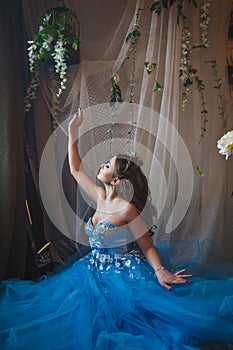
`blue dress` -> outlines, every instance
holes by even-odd
[[[218,279],[210,269],[204,273],[203,267],[201,270],[205,276],[194,277],[191,285],[175,285],[170,292],[160,286],[151,267],[145,259],[136,243],[129,243],[130,232],[121,229],[109,222],[103,221],[94,227],[90,218],[86,225],[86,230],[92,249],[88,255],[63,269],[55,275],[45,276],[38,282],[19,280],[6,280],[1,283],[0,316],[0,350],[141,350],[162,350],[233,349],[233,277]],[[163,242],[156,247],[168,265],[172,263],[172,253],[167,242]],[[188,272],[198,270],[190,253],[190,264],[186,266]]]

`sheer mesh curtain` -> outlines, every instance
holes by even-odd
[[[153,200],[158,210],[158,226],[157,235],[158,239],[169,236],[186,240],[191,235],[195,235],[201,240],[205,238],[213,239],[233,254],[231,213],[233,208],[231,194],[233,187],[232,172],[233,164],[230,158],[227,163],[218,153],[215,142],[224,132],[218,112],[218,97],[214,88],[213,74],[209,65],[205,61],[217,58],[219,75],[223,78],[224,99],[225,107],[228,114],[228,129],[232,128],[232,102],[226,80],[226,45],[230,7],[230,1],[221,2],[214,0],[211,3],[211,20],[209,30],[210,47],[205,50],[196,50],[193,63],[200,73],[206,85],[205,94],[209,113],[207,131],[202,142],[198,145],[201,128],[200,100],[197,91],[193,89],[186,112],[182,112],[180,98],[182,90],[179,80],[179,67],[181,28],[177,27],[175,7],[165,12],[159,17],[152,15],[147,11],[141,14],[140,24],[141,36],[136,58],[136,71],[135,103],[144,107],[137,110],[137,127],[136,137],[138,148],[138,154],[144,159],[144,169],[149,179]],[[110,98],[110,77],[124,60],[128,48],[124,41],[135,20],[135,15],[139,7],[145,8],[151,5],[152,1],[110,1],[97,0],[88,2],[70,0],[64,3],[77,15],[80,23],[81,57],[80,64],[70,67],[68,85],[59,105],[59,121],[62,122],[81,105],[86,111],[86,119],[80,145],[86,162],[92,165],[89,175],[93,176],[99,162],[109,158],[109,147],[102,147],[101,142],[108,138],[107,133],[101,126],[111,124],[111,115],[107,106]],[[192,166],[193,187],[191,191],[191,201],[186,214],[180,224],[177,219],[182,211],[182,195],[187,201],[186,194],[191,190],[185,186],[192,183],[185,180],[185,174],[179,166],[183,151],[179,136],[182,136],[191,158]],[[27,0],[23,0],[24,10],[29,36],[36,30],[34,13],[41,15],[58,3],[53,1],[43,1],[35,4]],[[199,14],[192,6],[188,6],[187,11],[188,21],[194,34],[194,43],[199,42]],[[128,101],[129,91],[129,82],[132,67],[129,59],[121,71],[121,86],[125,100]],[[56,209],[63,218],[65,230],[72,235],[73,226],[66,219],[66,214],[58,191],[51,198],[51,204],[56,201]],[[52,97],[46,76],[41,79],[42,93],[48,109],[52,111],[51,101]],[[149,76],[143,68],[144,61],[152,61],[157,63],[157,70]],[[126,146],[120,141],[116,141],[113,148],[116,153]],[[164,87],[162,91],[152,93],[157,79]],[[46,139],[38,128],[37,132],[38,142],[44,145]],[[204,170],[205,175],[202,179],[197,175],[196,166]],[[45,117],[37,122],[42,124],[42,129],[50,123]],[[94,114],[90,107],[101,104],[102,107]],[[144,129],[151,131],[145,137]],[[173,126],[178,133],[170,132]],[[39,114],[39,102],[35,113]],[[96,130],[91,130],[93,125],[97,126]],[[175,206],[179,198],[179,207]],[[178,192],[183,186],[183,193]],[[54,158],[54,164],[58,161]]]
[[[202,118],[200,114],[200,100],[197,95],[197,91],[193,93],[186,113],[180,112],[179,123],[179,129],[185,140],[192,158],[193,165],[195,172],[197,166],[204,171],[204,177],[200,178],[196,175],[194,185],[193,198],[185,219],[182,222],[179,229],[179,234],[182,238],[189,233],[197,235],[199,239],[210,238],[227,249],[231,257],[233,252],[233,244],[232,240],[233,224],[231,217],[233,210],[232,192],[233,184],[232,172],[233,168],[233,163],[225,161],[225,158],[220,156],[216,148],[216,142],[225,132],[221,118],[219,115],[219,99],[215,87],[213,72],[208,61],[216,59],[219,78],[220,76],[222,80],[222,89],[224,96],[224,102],[225,114],[227,118],[227,130],[231,130],[233,125],[232,113],[233,109],[233,101],[229,94],[229,87],[227,83],[226,66],[226,49],[229,21],[231,1],[222,2],[212,1],[210,10],[211,20],[209,28],[209,36],[210,44],[207,50],[196,50],[193,60],[194,66],[198,68],[201,77],[206,85],[205,92],[205,98],[208,111],[208,117],[207,130],[204,137],[199,146],[198,145],[200,138],[200,130]],[[200,36],[199,29],[197,25],[199,19],[196,14],[189,22],[194,34],[194,39],[197,43]]]

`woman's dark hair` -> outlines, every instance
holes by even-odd
[[[114,176],[121,180],[125,180],[127,181],[122,181],[123,183],[121,187],[120,193],[123,197],[131,202],[137,208],[148,227],[149,231],[152,233],[153,228],[155,228],[154,222],[156,217],[156,210],[152,203],[147,179],[141,168],[142,162],[138,157],[134,157],[123,154],[119,154],[116,158],[115,167],[115,171]]]

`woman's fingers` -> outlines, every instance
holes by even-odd
[[[187,270],[183,269],[181,270],[180,270],[174,274],[176,276],[186,278],[191,278],[192,276],[192,274],[184,274],[182,273],[186,271]]]
[[[185,272],[187,270],[184,269],[182,269],[178,271],[174,274],[179,274]]]
[[[173,275],[179,278],[192,278],[192,275],[190,274],[185,274],[179,275],[175,274]]]
[[[75,113],[74,114],[70,121],[69,125],[71,125],[75,127],[76,126],[82,125],[81,124],[83,120],[83,112],[81,108],[79,107],[77,112]]]
[[[162,284],[161,285],[165,288],[170,291],[172,290],[172,287],[168,284],[166,282],[162,282]]]

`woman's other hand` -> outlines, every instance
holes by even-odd
[[[167,269],[161,268],[156,271],[155,274],[158,280],[161,285],[162,286],[167,289],[170,290],[172,289],[171,285],[174,284],[189,284],[192,282],[191,281],[187,279],[192,277],[192,275],[190,274],[184,274],[185,270],[185,269],[180,270],[174,274],[168,271]]]

